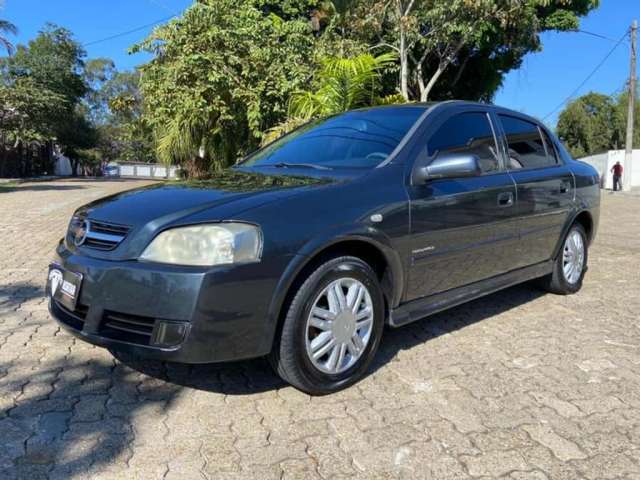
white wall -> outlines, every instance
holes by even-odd
[[[167,174],[167,167],[159,164],[125,163],[118,164],[119,172],[120,177],[133,177],[156,178],[166,178]],[[173,165],[169,167],[169,178],[177,178],[179,168]]]
[[[618,161],[624,166],[625,154],[625,150],[610,150],[608,152],[578,159],[593,166],[604,180],[603,184],[604,188],[613,189],[613,184],[612,175],[610,171],[614,164]],[[633,152],[632,163],[633,161],[632,182],[632,186],[636,187],[640,187],[640,149],[635,149]],[[623,176],[628,172],[623,172]]]
[[[71,164],[69,159],[61,154],[55,157],[54,171],[54,175],[59,176],[68,176],[72,175],[72,169]]]

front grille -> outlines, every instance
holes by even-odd
[[[95,221],[97,220],[91,220],[90,223],[92,232],[96,232],[106,234],[125,236],[129,232],[129,227],[127,226],[111,224]]]
[[[55,313],[58,319],[67,325],[77,330],[82,330],[86,317],[88,311],[88,307],[78,303],[75,310],[71,311],[56,300],[52,300]]]
[[[125,238],[130,229],[128,226],[113,224],[89,219],[86,220],[87,230],[86,237],[82,245],[91,248],[101,250],[112,250]]]
[[[144,345],[149,345],[155,324],[155,318],[126,314],[110,311],[105,311],[101,325],[100,334],[105,337],[111,339]]]

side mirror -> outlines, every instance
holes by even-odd
[[[418,168],[414,174],[414,179],[419,183],[423,183],[429,180],[445,178],[456,178],[477,176],[481,174],[481,171],[479,159],[476,155],[463,153],[448,153],[438,155],[428,166]]]

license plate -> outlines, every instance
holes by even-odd
[[[80,291],[82,280],[82,274],[67,270],[57,264],[50,264],[47,285],[47,291],[50,297],[57,301],[71,311],[75,310]]]

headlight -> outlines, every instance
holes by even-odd
[[[262,249],[262,236],[259,228],[252,225],[240,223],[222,223],[218,224],[207,224],[173,228],[160,233],[147,247],[140,258],[144,260],[162,263],[199,266],[206,266],[259,261]]]

